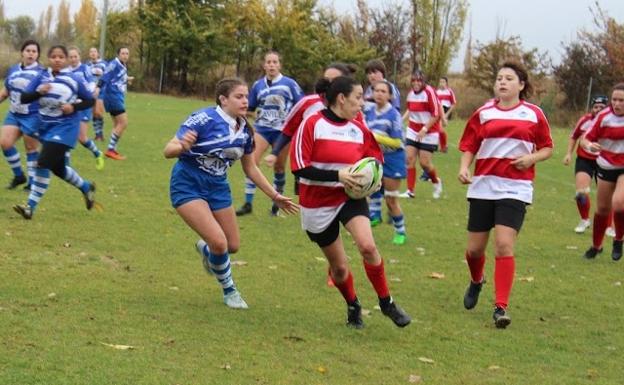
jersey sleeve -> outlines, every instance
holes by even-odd
[[[462,152],[469,152],[473,154],[477,153],[480,147],[481,143],[481,139],[479,134],[480,122],[479,116],[479,112],[477,110],[471,117],[468,121],[465,128],[459,143],[459,150]]]
[[[439,117],[440,115],[440,102],[437,96],[436,95],[435,91],[429,87],[428,87],[426,92],[428,93],[428,107],[430,114],[431,112],[432,117]]]
[[[602,123],[604,115],[602,114],[598,116],[598,117],[594,122],[592,126],[585,134],[585,139],[586,139],[592,142],[596,142],[601,135],[602,131]]]
[[[403,132],[402,119],[400,114],[398,111],[394,111],[397,112],[393,114],[393,117],[391,121],[392,125],[389,131],[389,136],[393,138],[403,139]]]
[[[363,128],[364,136],[364,140],[366,144],[366,148],[365,155],[376,158],[379,162],[383,163],[384,159],[382,150],[371,131],[365,127]]]
[[[111,80],[115,75],[118,69],[115,61],[111,61],[106,67],[106,68],[103,74],[100,79],[100,83],[106,84],[110,82]]]
[[[551,131],[550,126],[544,114],[540,111],[538,118],[538,123],[536,129],[537,129],[536,134],[536,147],[538,150],[546,147],[553,148],[553,143],[551,135]]]
[[[244,149],[244,154],[252,154],[255,148],[255,143],[254,136],[251,130],[250,131],[251,126],[249,122],[246,122],[247,136],[247,138],[244,144],[243,151]]]
[[[291,84],[291,88],[293,96],[293,104],[295,104],[300,101],[303,97],[304,95],[303,91],[299,85],[296,81],[292,80]]]
[[[451,105],[455,105],[457,102],[455,94],[453,90],[449,88],[450,95],[451,99]]]
[[[77,94],[78,98],[79,98],[84,101],[87,100],[93,100],[93,94],[90,88],[88,83],[86,81],[77,79],[78,80],[77,84],[78,84]]]
[[[577,122],[575,127],[574,128],[571,133],[570,138],[576,140],[583,134],[582,127],[586,120],[587,119],[585,115],[584,116],[580,118]]]
[[[258,94],[258,86],[260,81],[256,81],[252,87],[249,93],[248,100],[248,111],[255,111],[258,105],[258,98],[257,100]]]
[[[286,116],[282,130],[282,133],[287,136],[290,137],[294,136],[302,121],[304,113],[307,108],[307,106],[304,100],[299,100],[293,107],[287,116]]]
[[[202,127],[206,122],[203,118],[198,115],[202,114],[206,115],[205,117],[207,118],[206,112],[195,112],[190,115],[181,125],[176,133],[176,137],[181,140],[186,133],[186,132],[190,131],[194,131],[198,134]]]
[[[40,72],[28,85],[24,90],[23,92],[26,93],[30,93],[35,92],[38,86],[41,85],[45,72]]]
[[[290,155],[291,171],[296,171],[312,165],[311,158],[314,145],[314,126],[317,119],[312,118],[308,118],[305,122],[302,127],[300,127],[293,139],[291,147]]]
[[[391,82],[392,88],[392,98],[391,105],[400,112],[401,104],[400,92],[397,86],[392,83]]]

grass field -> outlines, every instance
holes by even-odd
[[[251,308],[247,311],[232,311],[222,304],[221,291],[212,277],[206,276],[193,246],[197,238],[169,206],[168,181],[173,162],[163,159],[162,148],[188,113],[206,104],[196,100],[133,94],[128,95],[130,126],[120,143],[120,151],[129,157],[125,162],[108,161],[103,172],[95,171],[93,157],[81,146],[73,152],[72,163],[84,177],[96,181],[103,212],[86,212],[79,191],[55,178],[32,222],[22,220],[10,207],[26,200],[25,192],[0,190],[0,384],[243,384],[610,384],[624,384],[621,359],[624,353],[624,264],[610,261],[610,244],[597,260],[589,262],[580,257],[590,242],[590,234],[577,235],[572,231],[578,220],[575,206],[572,169],[561,164],[568,130],[553,129],[556,146],[554,158],[539,165],[535,201],[530,208],[517,247],[517,277],[509,307],[513,322],[507,330],[494,329],[491,319],[492,283],[486,284],[480,305],[470,313],[462,308],[462,296],[469,277],[463,258],[466,216],[465,187],[456,182],[459,155],[456,149],[434,158],[446,186],[442,201],[431,200],[431,184],[418,184],[416,199],[402,201],[408,228],[408,243],[402,247],[391,245],[392,227],[384,224],[373,231],[384,258],[394,297],[415,319],[409,327],[400,330],[373,308],[377,301],[352,243],[346,238],[360,300],[371,315],[365,317],[366,328],[356,331],[345,327],[345,306],[337,290],[325,286],[326,263],[319,259],[322,253],[303,234],[297,217],[269,218],[269,199],[258,194],[254,214],[240,219],[242,246],[234,258],[248,264],[234,267],[235,280]],[[239,163],[230,172],[236,206],[241,203],[244,185]],[[463,122],[454,121],[450,129],[451,143],[456,143]],[[2,185],[11,178],[5,161],[0,162]],[[493,259],[490,251],[486,272],[492,278]],[[134,346],[132,350],[119,350],[105,344]],[[444,273],[444,279],[429,279],[431,272]],[[107,119],[105,130],[109,134],[111,125]],[[7,105],[0,105],[3,117]]]

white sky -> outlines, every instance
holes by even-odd
[[[519,35],[526,49],[536,47],[542,51],[547,51],[555,63],[559,62],[562,51],[560,42],[569,42],[575,39],[577,30],[583,28],[593,30],[592,18],[589,9],[595,0],[517,0],[469,0],[473,40],[488,42],[496,36],[497,28],[503,32],[504,36]],[[24,14],[28,15],[38,20],[40,14],[51,4],[56,9],[60,0],[4,0],[6,17],[10,18]],[[624,0],[599,0],[600,6],[620,23],[624,22]],[[356,0],[319,0],[319,4],[333,4],[339,12],[353,12],[356,8]],[[458,55],[450,69],[456,71],[462,69],[468,28],[467,24],[463,43]],[[385,3],[404,4],[404,8],[408,9],[409,0],[367,0],[370,7],[379,7]],[[78,10],[81,0],[69,0],[72,14]],[[128,2],[124,0],[109,0],[109,5],[120,7]],[[96,6],[101,7],[104,0],[94,0]]]

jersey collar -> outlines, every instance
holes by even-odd
[[[271,84],[273,85],[278,82],[283,78],[283,76],[280,72],[280,74],[272,80],[271,79]],[[268,79],[265,75],[265,82],[268,86]]]
[[[237,134],[242,132],[245,127],[245,123],[244,119],[239,119],[238,121],[225,112],[220,106],[216,106],[216,111],[223,120],[228,124],[231,134]],[[239,128],[237,133],[236,129],[237,124]]]

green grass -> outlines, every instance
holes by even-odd
[[[516,248],[518,277],[534,277],[532,282],[516,280],[511,300],[512,325],[506,330],[495,330],[491,320],[492,280],[485,286],[480,305],[470,313],[462,308],[462,296],[469,277],[463,258],[466,218],[465,187],[456,182],[459,155],[454,147],[448,155],[436,155],[435,162],[446,185],[442,201],[431,200],[431,184],[419,183],[415,200],[403,200],[409,239],[405,246],[391,245],[392,228],[385,224],[373,230],[385,261],[394,297],[414,318],[412,325],[400,330],[373,308],[376,300],[353,245],[344,234],[360,300],[372,314],[365,318],[366,328],[358,331],[345,328],[345,305],[336,290],[325,286],[326,263],[318,260],[322,255],[301,230],[298,217],[269,218],[269,201],[259,193],[253,215],[241,219],[242,248],[234,258],[249,264],[233,268],[236,282],[251,307],[249,311],[231,311],[222,304],[220,291],[214,279],[205,274],[193,247],[196,237],[171,208],[168,197],[169,172],[174,162],[163,159],[162,148],[188,113],[206,104],[196,100],[132,94],[128,95],[130,125],[119,146],[128,159],[124,162],[107,161],[105,170],[97,173],[92,156],[82,148],[74,150],[72,162],[81,175],[96,182],[104,212],[87,212],[78,191],[55,177],[33,220],[24,222],[10,207],[26,200],[25,192],[0,190],[0,384],[407,384],[411,374],[421,376],[423,384],[622,384],[621,356],[624,349],[622,286],[624,265],[611,262],[608,251],[592,263],[580,258],[590,241],[590,235],[574,235],[572,228],[577,224],[572,169],[561,165],[568,130],[553,130],[557,149],[552,159],[539,165],[534,206],[530,208]],[[230,172],[235,204],[242,202],[243,179],[239,163]],[[455,120],[450,129],[451,143],[456,143],[463,124]],[[0,174],[3,184],[11,178],[5,161],[1,161]],[[116,350],[102,343],[132,345],[134,350]],[[487,275],[492,278],[492,252],[488,252]],[[429,279],[430,272],[444,273],[445,279]],[[433,364],[421,362],[419,357],[432,358]],[[107,119],[105,131],[109,134],[111,125]]]

